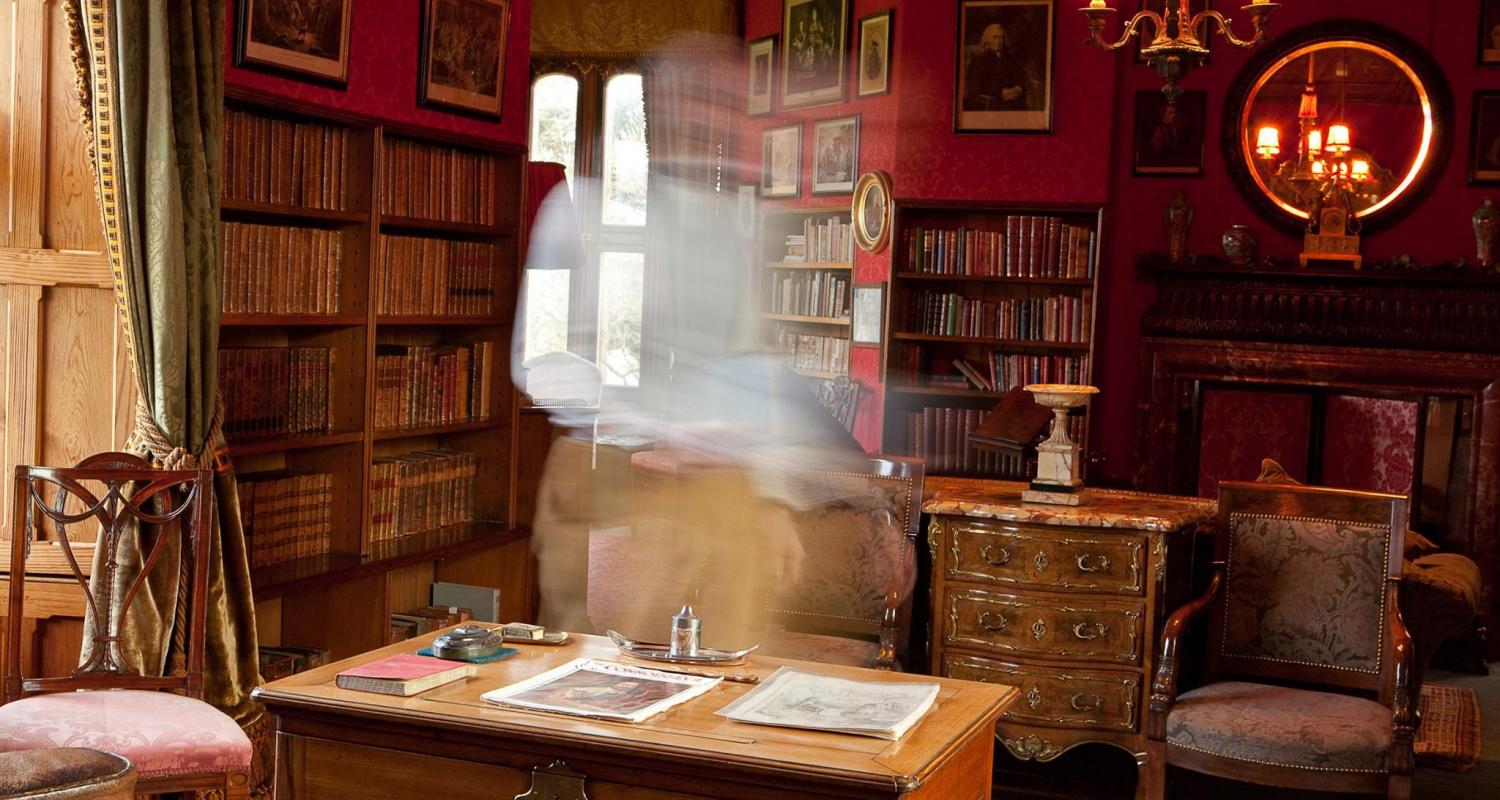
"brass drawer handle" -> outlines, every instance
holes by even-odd
[[[1037,571],[1042,572],[1046,570],[1049,562],[1047,555],[1044,551],[1039,551],[1034,558],[1034,564]]]
[[[1102,555],[1082,554],[1077,557],[1076,563],[1080,572],[1089,573],[1107,572],[1110,567],[1110,561],[1108,557]]]
[[[1078,640],[1088,641],[1098,638],[1107,634],[1107,628],[1105,624],[1101,623],[1093,623],[1081,622],[1074,625],[1072,629],[1075,636]]]
[[[1070,705],[1075,711],[1082,712],[1091,712],[1099,710],[1103,704],[1103,698],[1094,694],[1083,692],[1073,694],[1070,698]]]
[[[1010,621],[1009,617],[1002,613],[986,611],[982,611],[978,616],[979,625],[986,630],[994,632],[1004,630]]]
[[[1004,547],[999,547],[991,545],[986,545],[981,548],[980,554],[981,558],[992,566],[1003,566],[1011,559],[1012,555],[1011,551]],[[992,548],[1000,553],[998,557],[992,556]]]
[[[1047,631],[1045,621],[1039,617],[1033,624],[1031,630],[1035,639],[1040,640],[1046,635]]]

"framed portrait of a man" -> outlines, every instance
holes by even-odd
[[[1167,103],[1164,95],[1155,89],[1136,92],[1133,147],[1133,173],[1139,176],[1155,175],[1181,177],[1202,175],[1207,107],[1207,94],[1201,91],[1187,91],[1182,94],[1175,105]]]
[[[814,157],[812,194],[843,194],[852,192],[856,181],[859,143],[859,115],[817,121],[814,125]]]
[[[891,43],[893,11],[889,10],[863,17],[859,22],[859,40],[856,61],[856,96],[861,97],[881,95],[890,92]]]
[[[327,82],[346,84],[348,78],[350,21],[352,13],[353,0],[239,0],[235,50],[235,65],[289,72]]]
[[[1500,0],[1480,0],[1478,12],[1478,53],[1477,62],[1479,66],[1500,66]]]
[[[784,0],[783,26],[781,37],[781,104],[783,108],[794,108],[840,102],[845,98],[846,67],[848,63],[849,17],[850,0]]]
[[[797,197],[800,193],[801,137],[802,126],[798,124],[769,129],[762,132],[762,171],[760,193],[763,198]]]
[[[771,113],[773,106],[775,63],[776,36],[772,35],[749,42],[746,49],[747,89],[747,115],[752,116],[759,116]]]
[[[1054,24],[1052,0],[959,0],[954,131],[959,133],[1050,132],[1052,116],[1052,75]]]
[[[506,46],[509,17],[509,0],[424,0],[421,33],[419,100],[421,104],[496,118],[501,116]]]

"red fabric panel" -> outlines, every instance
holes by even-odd
[[[531,229],[541,204],[551,190],[566,179],[564,165],[556,162],[533,162],[527,162],[526,175],[527,187],[525,223],[527,230]]]
[[[1351,396],[1332,396],[1327,398],[1322,471],[1322,483],[1327,486],[1410,495],[1414,484],[1419,410],[1417,401]]]
[[[1311,428],[1312,397],[1306,393],[1220,389],[1208,389],[1203,392],[1199,461],[1199,496],[1216,497],[1218,482],[1226,480],[1253,480],[1259,475],[1261,459],[1274,458],[1298,481],[1305,481]]]

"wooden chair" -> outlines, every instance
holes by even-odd
[[[130,453],[103,453],[86,459],[73,468],[16,467],[7,637],[14,644],[21,636],[27,556],[39,531],[50,526],[90,609],[84,640],[92,646],[85,661],[69,676],[44,678],[22,676],[21,647],[7,647],[3,694],[0,698],[0,753],[63,746],[92,748],[122,755],[137,767],[139,794],[220,789],[226,798],[248,798],[252,745],[235,721],[203,701],[205,624],[211,538],[212,474],[209,470],[160,471]],[[179,595],[186,598],[185,672],[161,677],[140,674],[122,655],[119,636],[130,606],[174,539],[181,543],[182,567],[175,579]],[[120,593],[109,589],[119,580],[117,555],[133,525],[153,532],[139,575]],[[90,579],[79,565],[68,526],[91,521],[98,521],[99,568]]]
[[[894,670],[907,658],[924,470],[923,462],[871,457],[863,471],[807,470],[792,473],[796,486],[807,502],[790,513],[805,555],[799,582],[773,597],[770,608],[772,620],[784,626],[764,644],[763,653],[773,656]]]
[[[1164,798],[1168,764],[1207,774],[1264,785],[1318,791],[1383,793],[1392,798],[1409,798],[1413,767],[1414,705],[1410,690],[1414,650],[1397,606],[1407,499],[1400,496],[1310,487],[1228,482],[1220,484],[1216,568],[1207,593],[1173,613],[1166,623],[1149,706],[1146,798]],[[1179,650],[1187,624],[1208,610],[1208,651],[1203,686],[1178,695]]]

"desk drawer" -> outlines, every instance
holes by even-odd
[[[950,523],[949,550],[945,566],[948,579],[1049,589],[1065,589],[1100,593],[1141,595],[1143,591],[1145,537],[1132,532],[1110,533],[1084,533],[1075,528],[967,521]]]
[[[950,589],[944,603],[947,615],[944,639],[946,644],[981,648],[999,653],[1057,659],[1135,664],[1140,662],[1140,644],[1143,633],[1143,609],[1140,604],[1080,598],[1078,602],[1048,597],[1027,597],[975,589]]]
[[[1137,674],[1127,672],[1063,671],[1017,664],[972,656],[948,654],[943,657],[943,676],[1017,686],[1021,695],[1005,712],[1004,719],[1011,722],[1108,731],[1137,731],[1141,684]]]

